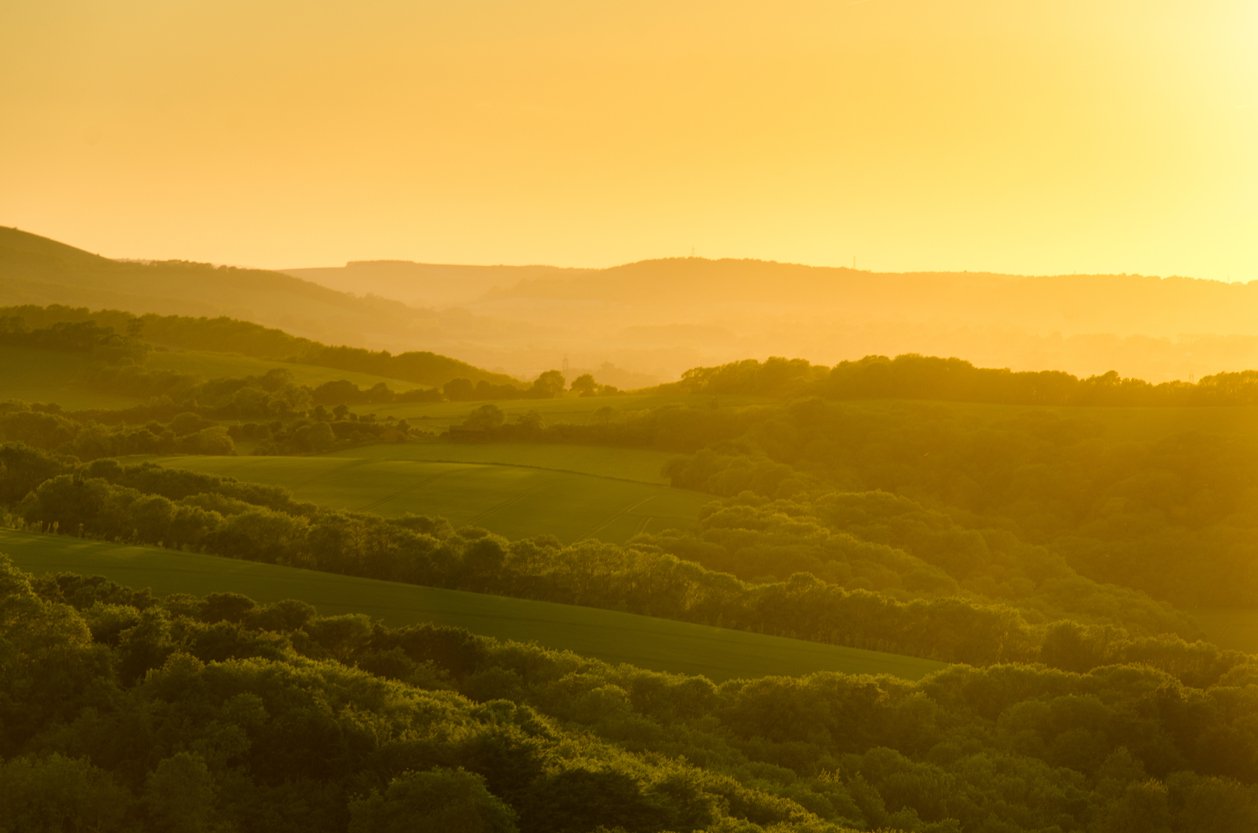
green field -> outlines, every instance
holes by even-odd
[[[31,403],[55,403],[68,410],[126,408],[139,403],[139,398],[93,390],[84,385],[85,361],[82,355],[68,352],[0,345],[0,401],[23,401]]]
[[[731,407],[768,401],[762,398],[743,396],[690,395],[671,393],[664,394],[645,392],[586,397],[566,396],[554,399],[523,399],[501,400],[492,402],[505,413],[508,419],[532,411],[540,416],[544,425],[561,424],[584,424],[617,419],[655,409],[673,406],[690,407]],[[406,419],[419,428],[437,432],[461,423],[474,410],[487,402],[422,402],[357,406],[355,410]]]
[[[0,529],[0,551],[10,556],[18,567],[36,573],[65,571],[102,576],[131,587],[152,589],[156,594],[236,592],[265,603],[291,598],[308,602],[324,614],[363,613],[395,626],[424,622],[452,625],[493,638],[534,642],[548,648],[563,649],[615,663],[626,663],[654,670],[705,675],[717,681],[735,678],[834,671],[856,674],[888,674],[914,680],[943,667],[943,663],[891,654],[848,648],[590,608],[423,587],[145,547],[116,545],[67,537]]]
[[[0,401],[11,400],[58,404],[67,410],[127,408],[142,402],[146,397],[114,394],[93,389],[85,383],[86,361],[82,354],[34,348],[0,345]],[[396,393],[422,387],[409,382],[368,374],[301,364],[264,360],[230,353],[172,350],[158,348],[149,353],[144,360],[144,367],[151,370],[170,371],[202,379],[256,377],[276,368],[290,372],[297,384],[315,387],[329,381],[345,379],[365,389],[384,382]]]
[[[282,369],[291,373],[296,384],[316,387],[328,381],[347,380],[362,388],[369,388],[379,383],[384,383],[395,392],[408,391],[422,386],[406,381],[369,374],[310,365],[261,359],[232,353],[182,350],[159,348],[148,354],[144,365],[150,369],[171,371],[205,379],[238,378],[263,375],[272,369]]]
[[[1021,421],[1041,415],[1080,423],[1096,435],[1111,441],[1144,443],[1187,432],[1215,433],[1249,439],[1258,434],[1258,406],[1165,406],[1159,407],[1053,406],[894,399],[838,400],[834,403],[870,419],[902,420],[908,415],[978,426]],[[508,421],[531,411],[538,413],[543,425],[570,424],[580,425],[633,418],[651,410],[673,408],[737,408],[783,401],[763,397],[643,392],[591,397],[566,397],[550,400],[519,399],[492,402],[506,414]],[[463,422],[482,402],[425,402],[354,406],[354,411],[406,419],[416,428],[437,434]]]
[[[548,469],[657,484],[668,483],[662,472],[664,464],[678,455],[669,452],[619,447],[537,443],[466,443],[439,441],[428,441],[358,447],[331,453],[324,456],[380,460],[403,460],[433,462],[483,463]]]
[[[531,466],[465,462],[436,462],[343,456],[315,457],[236,456],[232,457],[183,456],[157,459],[162,465],[285,488],[298,500],[338,509],[396,516],[407,513],[445,517],[456,525],[481,527],[513,539],[550,534],[565,542],[593,538],[620,544],[641,532],[694,526],[699,509],[712,498],[703,494],[656,484]]]

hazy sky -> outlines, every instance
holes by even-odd
[[[397,258],[442,262],[604,265],[664,256],[747,257],[884,270],[958,269],[1045,273],[1098,271],[1258,280],[1258,3],[1253,0],[666,0],[313,0],[7,0],[0,5],[0,225],[15,226],[111,256],[189,259],[273,267],[335,265],[350,259]]]

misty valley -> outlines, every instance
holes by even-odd
[[[900,831],[904,833],[1226,833],[1258,830],[1258,349],[1252,284],[1226,288],[1188,280],[898,276],[686,258],[601,270],[368,263],[287,273],[109,260],[36,236],[0,228],[0,717],[0,833],[47,831],[677,833]],[[1229,310],[1226,333],[1178,338],[1177,308],[1206,322],[1210,310]],[[1132,298],[1111,330],[1085,298]],[[779,276],[777,305],[754,320],[765,275]],[[990,308],[962,311],[965,286],[991,297]],[[679,316],[709,297],[686,327]]]

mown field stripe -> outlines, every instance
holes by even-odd
[[[391,443],[363,446],[331,452],[328,456],[436,462],[473,463],[537,468],[645,483],[668,485],[669,480],[663,473],[664,464],[676,457],[677,453],[617,446],[524,442],[456,442],[440,439],[427,439],[398,444]]]
[[[595,534],[613,543],[623,543],[642,529],[688,528],[697,524],[699,510],[712,496],[662,485],[536,467],[478,463],[312,456],[223,457],[183,456],[147,458],[162,465],[285,488],[297,499],[348,511],[365,511],[393,517],[408,512],[446,518],[457,525],[476,525],[514,539],[547,533],[569,543]]]
[[[313,604],[322,614],[363,613],[393,625],[432,622],[460,627],[490,637],[531,642],[616,663],[626,663],[654,670],[705,675],[717,681],[734,678],[836,671],[853,674],[886,674],[914,680],[943,667],[940,662],[597,609],[350,577],[204,555],[0,529],[0,553],[8,554],[19,567],[37,573],[64,571],[103,576],[126,586],[152,589],[156,594],[235,592],[265,603],[292,597]]]

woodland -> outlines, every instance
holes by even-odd
[[[1219,372],[1191,383],[980,368],[958,358],[869,356],[828,367],[782,357],[695,368],[675,383],[632,393],[551,370],[526,383],[436,355],[329,346],[240,320],[21,305],[0,310],[0,344],[9,365],[71,366],[62,383],[93,408],[25,395],[0,404],[0,527],[45,536],[51,549],[89,540],[162,548],[173,566],[192,553],[375,579],[574,605],[871,650],[946,664],[915,679],[834,672],[726,679],[651,670],[433,624],[392,627],[362,614],[327,615],[300,599],[263,603],[237,593],[156,593],[135,582],[0,564],[0,832],[35,831],[783,831],[1252,831],[1258,824],[1258,643],[1225,646],[1202,612],[1258,613],[1258,438],[1253,431],[1258,371]],[[299,500],[291,489],[167,465],[173,455],[269,460],[438,443],[552,453],[581,447],[667,455],[660,480],[706,499],[690,523],[648,526],[624,540],[508,536],[423,511],[387,515]],[[239,375],[208,375],[200,362],[228,344]]]

